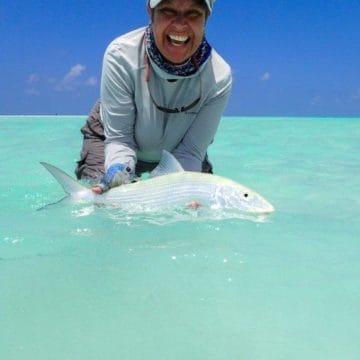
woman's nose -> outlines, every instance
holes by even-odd
[[[180,28],[186,27],[187,25],[187,20],[186,15],[179,13],[174,17],[173,24],[179,27]]]

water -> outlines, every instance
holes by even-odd
[[[264,221],[228,218],[213,219],[196,212],[176,214],[124,214],[115,209],[95,208],[83,205],[58,206],[44,211],[36,209],[64,197],[61,188],[38,162],[47,160],[72,174],[81,141],[79,130],[85,117],[4,117],[0,118],[1,147],[0,158],[0,359],[74,360],[85,359],[253,359],[262,360],[297,359],[356,360],[360,358],[360,155],[360,119],[252,118],[224,118],[210,153],[216,172],[253,188],[275,205],[276,212]]]

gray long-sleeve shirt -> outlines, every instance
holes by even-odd
[[[179,161],[185,170],[192,171],[201,171],[201,165],[208,147],[213,139],[230,94],[232,81],[230,66],[213,50],[209,59],[194,76],[184,77],[175,76],[164,72],[150,61],[150,66],[146,67],[146,53],[144,41],[145,27],[118,37],[108,47],[104,56],[101,84],[101,117],[104,125],[105,137],[105,169],[116,163],[127,163],[134,170],[137,159],[148,162],[159,162],[161,155],[162,149],[169,150]],[[153,98],[158,105],[170,108],[175,108],[189,105],[201,95],[201,99],[195,107],[183,113],[163,113],[157,109],[150,96],[149,89]],[[146,80],[147,68],[149,72],[149,81]]]

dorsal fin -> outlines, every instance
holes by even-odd
[[[81,191],[88,190],[87,188],[72,178],[63,171],[55,166],[45,162],[40,162],[54,177],[60,184],[64,190],[67,194],[72,195],[76,193]]]
[[[164,175],[177,172],[180,172],[185,171],[184,170],[181,165],[178,161],[172,154],[165,150],[162,150],[162,156],[160,161],[156,168],[150,173],[150,177],[155,177]]]

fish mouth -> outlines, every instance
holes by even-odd
[[[249,212],[250,212],[255,215],[269,215],[275,211],[275,208],[267,201],[263,201],[257,206],[252,208]]]
[[[259,209],[261,210],[256,213],[263,215],[269,215],[275,211],[275,208],[270,204],[268,204],[266,208]]]
[[[272,214],[274,211],[275,210],[271,211],[265,211],[255,213],[258,215],[263,215],[267,216]]]
[[[263,197],[259,195],[254,195],[256,196],[253,196],[249,204],[249,212],[256,214],[263,215],[268,215],[274,212],[275,210],[274,206],[266,199]]]

